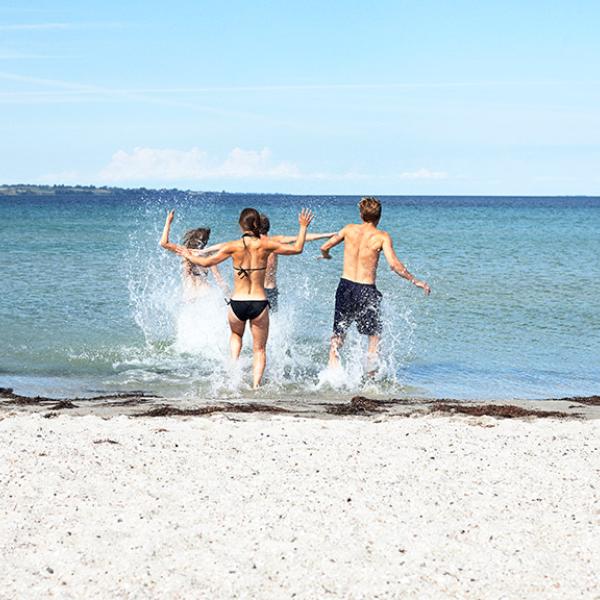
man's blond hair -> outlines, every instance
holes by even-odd
[[[377,198],[368,196],[362,198],[359,204],[360,215],[363,221],[372,223],[376,225],[379,221],[381,216],[381,203]]]

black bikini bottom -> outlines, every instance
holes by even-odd
[[[267,306],[270,306],[268,300],[235,300],[231,299],[230,304],[231,308],[236,317],[241,321],[252,320],[256,318],[265,310]]]

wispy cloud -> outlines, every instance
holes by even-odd
[[[287,84],[278,84],[202,86],[171,87],[109,88],[100,85],[41,78],[12,73],[0,72],[0,78],[45,87],[62,88],[62,99],[66,102],[71,102],[74,98],[83,100],[96,99],[134,99],[151,100],[157,103],[174,101],[168,96],[183,95],[188,97],[195,94],[249,92],[279,92],[344,91],[395,90],[460,88],[513,87],[545,87],[591,85],[600,85],[600,81],[494,81],[433,82],[375,83]],[[59,101],[57,92],[21,91],[2,95],[6,101],[17,101],[34,98],[42,102],[45,92],[50,103]],[[177,104],[182,107],[199,107],[195,103],[190,101]],[[120,26],[120,24],[98,24],[94,26]],[[76,25],[72,24],[53,24],[58,25]]]
[[[0,24],[0,31],[41,31],[64,30],[91,29],[120,28],[124,26],[124,23],[106,22],[72,23],[63,22],[47,22],[43,23],[27,23],[5,24]]]
[[[403,180],[423,180],[430,179],[434,180],[447,179],[449,175],[445,172],[441,171],[432,171],[426,168],[422,168],[415,171],[407,172],[402,172],[396,176]]]
[[[0,31],[33,31],[54,30],[69,29],[69,23],[32,23],[30,24],[0,24]]]
[[[0,72],[0,79],[40,86],[44,88],[58,88],[58,90],[45,90],[0,92],[0,103],[68,103],[84,101],[93,102],[97,101],[104,102],[125,101],[152,104],[203,112],[229,117],[248,118],[274,122],[271,118],[253,112],[224,109],[220,107],[167,98],[161,98],[157,95],[123,89],[108,88],[100,86],[61,80],[35,77],[7,72]]]
[[[35,59],[49,59],[64,58],[63,56],[42,54],[38,54],[17,52],[6,52],[0,51],[0,60],[12,60]]]

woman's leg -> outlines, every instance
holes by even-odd
[[[251,321],[251,330],[253,338],[253,388],[256,389],[260,386],[261,381],[266,365],[266,347],[269,330],[269,311],[267,307],[261,314]]]
[[[242,340],[245,329],[245,322],[238,319],[230,306],[228,313],[228,320],[231,331],[230,342],[230,348],[231,358],[236,361],[240,355],[242,347]]]

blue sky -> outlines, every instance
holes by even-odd
[[[88,3],[61,0],[0,2],[0,183],[65,183],[322,194],[600,194],[600,2],[588,2],[334,1],[111,1]]]

